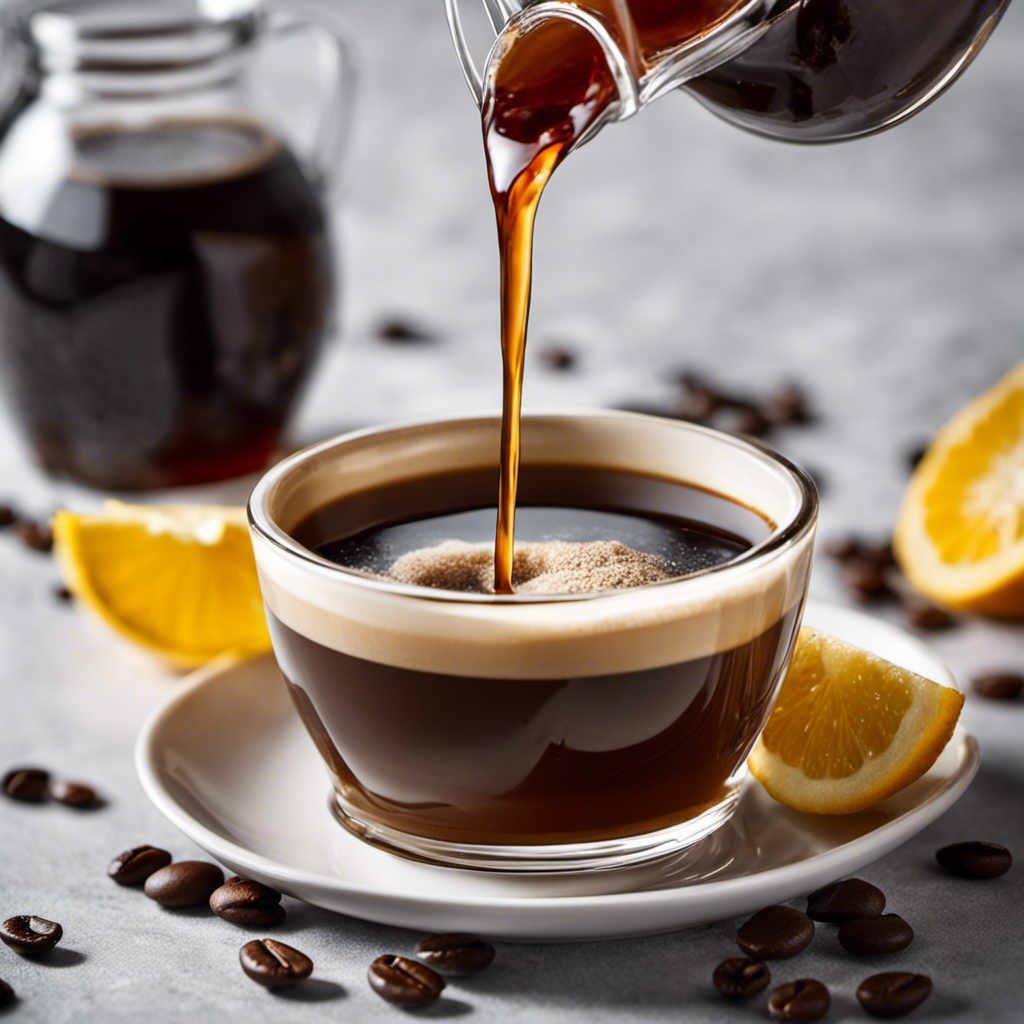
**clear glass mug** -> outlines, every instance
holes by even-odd
[[[133,489],[191,484],[253,472],[266,464],[334,323],[336,268],[327,205],[345,141],[352,76],[344,37],[326,12],[268,11],[260,0],[76,0],[9,8],[2,63],[12,71],[7,106],[0,119],[0,365],[10,407],[43,467],[105,489]],[[312,143],[292,139],[293,111],[275,117],[273,84],[264,81],[262,57],[271,41],[309,33],[319,54],[319,90],[307,102],[320,127]]]
[[[416,500],[451,506],[444,474],[458,473],[459,505],[491,505],[500,417],[465,417],[359,431],[299,452],[270,469],[254,490],[249,505],[251,535],[275,653],[296,708],[327,767],[333,788],[331,807],[342,824],[367,842],[406,856],[454,866],[523,871],[579,870],[630,865],[687,848],[729,820],[740,796],[749,752],[766,720],[792,650],[807,590],[817,514],[817,493],[805,473],[766,448],[690,424],[620,412],[574,412],[524,415],[522,465],[525,480],[533,467],[587,467],[655,478],[661,491],[616,502],[666,502],[667,508],[637,507],[636,512],[671,514],[677,482],[721,495],[750,519],[754,546],[726,563],[687,577],[632,589],[556,596],[494,596],[403,585],[326,561],[297,539],[312,514],[337,502],[353,533],[391,518],[385,502],[397,501],[394,519],[428,513]],[[477,474],[479,493],[464,494],[468,470]]]
[[[456,51],[477,104],[482,107],[495,70],[496,57],[518,35],[552,19],[566,19],[588,30],[601,45],[619,97],[581,140],[589,138],[607,122],[629,118],[654,99],[682,87],[716,114],[739,127],[774,139],[802,143],[841,141],[884,130],[902,122],[936,98],[963,72],[993,31],[1010,0],[739,0],[719,5],[722,13],[703,30],[669,46],[663,31],[652,32],[650,45],[644,45],[644,26],[629,17],[630,0],[482,1],[497,38],[483,71],[477,71],[461,21],[459,0],[445,0]]]

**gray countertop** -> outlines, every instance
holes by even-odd
[[[1024,6],[1016,6],[962,82],[937,104],[894,133],[821,150],[785,147],[742,135],[683,97],[664,98],[633,121],[607,130],[559,170],[539,217],[527,406],[664,401],[672,368],[699,367],[727,384],[760,388],[792,376],[805,382],[822,417],[818,426],[780,433],[777,444],[823,477],[822,538],[853,528],[881,537],[890,529],[907,476],[903,454],[1023,356],[1024,348]],[[0,803],[0,916],[31,912],[63,922],[66,935],[58,956],[33,964],[0,947],[0,972],[23,997],[2,1019],[43,1024],[97,1021],[379,1021],[398,1016],[367,990],[364,968],[380,952],[406,950],[415,936],[289,902],[283,936],[315,958],[318,980],[288,996],[272,996],[246,981],[236,964],[240,933],[208,914],[167,912],[109,883],[104,868],[114,853],[144,841],[168,847],[180,858],[200,854],[146,800],[133,773],[132,746],[140,722],[176,679],[52,597],[55,565],[4,535],[0,545],[0,764],[37,763],[96,783],[111,801],[94,814]],[[338,220],[344,267],[343,329],[328,353],[293,430],[296,443],[383,420],[498,405],[497,258],[475,113],[451,51],[441,5],[420,0],[351,0],[337,5],[352,27],[363,65],[357,123]],[[962,720],[981,739],[982,769],[967,795],[943,818],[865,871],[918,931],[913,947],[884,961],[852,962],[829,937],[776,976],[821,976],[835,993],[829,1021],[866,1020],[852,996],[858,980],[878,970],[911,968],[933,976],[936,994],[911,1020],[1010,1023],[1024,1019],[1024,979],[1020,967],[1024,866],[989,884],[950,879],[930,867],[936,847],[967,837],[1003,842],[1024,860],[1024,703],[998,707],[970,696]],[[731,950],[735,920],[653,938],[560,947],[503,946],[496,966],[423,1014],[489,1021],[732,1021],[765,1018],[762,1006],[728,1007],[710,990],[710,971]],[[1017,625],[972,621],[928,639],[962,681],[990,668],[1022,668],[1024,631]],[[31,464],[5,415],[0,415],[0,500],[10,495],[29,511],[91,507],[99,496],[47,479]],[[434,345],[390,348],[373,338],[372,323],[391,312],[411,315],[440,334]],[[537,349],[553,338],[570,342],[580,355],[578,370],[555,374],[536,359]],[[820,558],[813,581],[814,596],[844,601],[833,565]],[[198,500],[242,501],[251,480],[190,492]]]

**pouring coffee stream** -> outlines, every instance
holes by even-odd
[[[482,76],[473,65],[461,24],[457,0],[445,0],[453,38],[469,84],[481,108],[489,179],[496,214],[501,264],[501,341],[503,365],[503,410],[499,506],[495,540],[495,592],[512,594],[515,506],[520,452],[519,423],[530,291],[533,228],[537,205],[552,172],[570,151],[612,121],[625,119],[659,96],[683,86],[718,115],[746,129],[781,140],[805,142],[840,141],[890,128],[924,107],[956,79],[987,39],[1010,0],[667,0],[549,0],[520,7],[512,0],[483,0],[498,35]]]

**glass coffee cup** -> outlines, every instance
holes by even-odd
[[[355,534],[386,522],[416,519],[445,509],[493,507],[500,417],[467,417],[364,430],[322,443],[284,460],[262,478],[249,502],[251,532],[275,654],[301,718],[329,769],[334,815],[362,840],[406,856],[447,865],[517,871],[560,871],[623,866],[679,851],[711,833],[731,817],[747,774],[746,758],[768,715],[795,641],[807,590],[817,512],[815,486],[801,470],[767,448],[691,424],[611,411],[569,412],[523,417],[523,504],[574,504],[585,510],[595,501],[590,481],[615,480],[615,506],[639,516],[671,516],[684,501],[687,516],[747,537],[745,549],[718,565],[647,586],[590,593],[497,596],[407,585],[318,556],[310,532],[329,510],[334,530]]]

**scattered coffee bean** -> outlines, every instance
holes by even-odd
[[[814,923],[806,914],[792,907],[777,905],[760,910],[739,928],[736,940],[740,949],[755,960],[781,958],[793,956],[805,949],[812,941],[815,931]]]
[[[943,847],[936,852],[936,858],[941,867],[951,874],[968,879],[990,879],[998,877],[1006,873],[1012,865],[1012,857],[1009,850],[998,844],[980,841],[969,841]]]
[[[52,529],[48,524],[20,518],[16,524],[16,530],[20,539],[24,545],[32,550],[42,553],[48,553],[52,550],[54,542]]]
[[[806,393],[796,383],[789,383],[766,397],[760,406],[760,413],[767,422],[774,426],[780,426],[796,424],[806,424],[812,420]]]
[[[75,595],[69,588],[62,584],[57,584],[53,589],[54,598],[59,602],[67,604],[72,603],[75,599]]]
[[[0,939],[10,948],[23,955],[36,955],[52,949],[62,938],[63,932],[61,925],[33,915],[20,915],[6,919],[0,927]]]
[[[903,599],[903,610],[905,619],[911,627],[924,631],[935,632],[949,629],[956,625],[956,620],[947,612],[943,609],[930,603],[915,595],[909,595]]]
[[[841,578],[851,597],[863,604],[871,604],[894,595],[886,579],[884,570],[874,563],[857,556],[846,560],[842,565]]]
[[[856,538],[848,536],[834,539],[825,545],[825,553],[834,560],[841,562],[854,557],[859,553],[859,544]]]
[[[495,959],[495,949],[490,943],[473,935],[458,933],[431,936],[420,941],[417,946],[417,955],[420,960],[443,974],[456,975],[468,975],[476,973],[488,967]]]
[[[37,803],[45,801],[47,797],[50,776],[48,772],[42,769],[27,767],[20,767],[9,770],[0,782],[0,787],[4,794],[10,798],[23,802]]]
[[[146,878],[144,893],[162,906],[172,908],[197,906],[207,904],[213,892],[225,882],[222,870],[212,863],[197,861],[180,861],[161,868]]]
[[[850,878],[832,883],[810,894],[807,899],[807,915],[815,921],[840,923],[859,918],[873,917],[883,913],[886,903],[886,897],[878,888],[865,881],[855,878]]]
[[[0,528],[6,528],[14,525],[19,518],[17,513],[11,505],[5,503],[0,505]]]
[[[404,318],[398,317],[392,317],[383,320],[377,325],[376,332],[377,336],[383,340],[400,344],[416,344],[432,342],[436,340],[435,335],[420,325]]]
[[[906,453],[905,459],[908,469],[912,472],[916,469],[925,456],[929,447],[927,443],[921,443],[910,448]]]
[[[262,940],[253,940],[243,945],[239,952],[240,964],[246,975],[258,984],[270,989],[293,987],[309,977],[314,967],[313,961],[306,955],[290,946],[272,939],[267,938]]]
[[[813,979],[800,979],[780,986],[773,991],[768,1002],[768,1009],[771,1017],[788,1022],[808,1022],[815,1021],[826,1015],[831,1005],[829,990],[820,982]]]
[[[972,685],[974,691],[984,697],[997,700],[1011,700],[1017,698],[1024,690],[1024,675],[1012,673],[990,673],[974,678]]]
[[[857,1000],[865,1011],[876,1017],[888,1019],[905,1015],[920,1006],[932,992],[932,981],[927,976],[903,972],[887,972],[870,976],[859,985],[856,991]]]
[[[573,369],[577,363],[577,357],[574,351],[567,347],[555,344],[546,346],[540,349],[538,355],[542,363],[550,369],[558,371],[565,371]]]
[[[768,435],[771,429],[771,425],[756,408],[750,409],[744,409],[740,408],[735,411],[730,422],[726,423],[726,428],[738,434],[758,438],[762,438]]]
[[[878,916],[859,918],[847,921],[841,925],[838,931],[838,941],[843,948],[852,953],[867,955],[882,955],[900,951],[908,947],[914,939],[914,930],[901,916],[891,913]]]
[[[15,1001],[16,997],[14,990],[9,984],[0,978],[0,1009],[10,1005]]]
[[[50,784],[49,789],[50,799],[77,809],[88,809],[98,806],[99,801],[95,790],[86,784],[68,781],[58,781]]]
[[[280,924],[286,916],[285,908],[280,905],[281,893],[258,882],[234,876],[210,894],[209,907],[218,916],[235,924],[268,926]]]
[[[107,870],[108,876],[121,885],[136,885],[145,881],[154,873],[172,863],[172,855],[165,850],[144,844],[121,853],[111,862]]]
[[[444,979],[434,970],[422,963],[392,954],[386,954],[376,959],[369,967],[367,977],[372,990],[386,1001],[399,1005],[422,1007],[435,1002],[445,987]]]
[[[734,999],[748,998],[764,990],[770,982],[770,972],[765,964],[746,958],[729,958],[717,966],[713,974],[713,984],[726,997]]]

